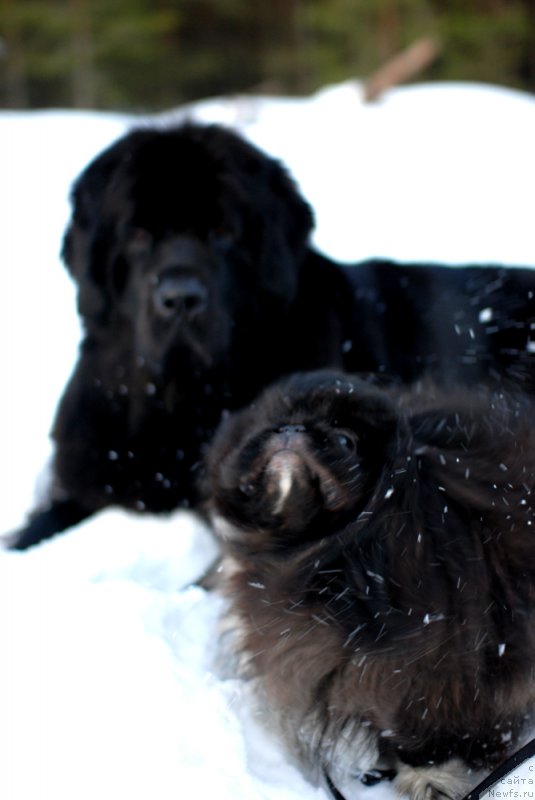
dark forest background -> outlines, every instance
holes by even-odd
[[[0,106],[6,108],[64,107],[110,108],[125,110],[157,110],[204,97],[241,92],[305,94],[327,83],[370,75],[395,54],[421,37],[433,37],[441,43],[440,55],[421,77],[427,80],[464,80],[488,82],[535,91],[535,0],[13,0],[0,0]]]

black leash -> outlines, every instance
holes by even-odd
[[[465,800],[478,800],[488,790],[492,789],[497,783],[505,778],[521,765],[535,756],[535,738],[529,742],[500,765],[462,799]],[[372,786],[382,781],[392,781],[396,775],[396,770],[373,769],[355,776],[363,785]],[[323,772],[326,787],[333,800],[347,800],[335,785],[324,767]],[[532,797],[535,790],[535,762],[532,770],[533,776],[526,780],[530,781],[528,785],[532,787],[528,796]],[[526,796],[522,793],[514,790],[515,794],[501,793],[496,797],[510,797],[521,798]],[[518,787],[522,786],[526,778],[512,778],[513,786],[517,785],[514,781],[518,781]]]
[[[535,757],[535,739],[533,739],[499,766],[486,778],[477,786],[467,794],[463,800],[477,800],[489,789],[512,772],[519,766],[531,758]],[[531,794],[527,796],[532,796],[535,789],[535,763],[533,769],[533,779]],[[507,795],[513,797],[523,797],[524,795],[519,792],[519,794]],[[505,796],[505,793],[497,796]],[[518,784],[520,787],[520,778]]]
[[[327,772],[323,768],[323,774],[327,789],[333,800],[345,800],[344,796],[341,793],[334,784],[331,779]]]

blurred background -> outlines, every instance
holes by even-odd
[[[155,111],[206,97],[238,93],[307,94],[328,83],[369,76],[405,48],[424,37],[439,44],[438,54],[418,77],[427,80],[463,80],[488,82],[535,92],[535,0],[258,0],[25,0],[0,0],[0,108],[70,107],[140,111]]]

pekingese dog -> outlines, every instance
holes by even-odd
[[[361,780],[388,776],[399,793],[417,800],[461,797],[520,744],[531,721],[535,702],[535,431],[530,400],[477,389],[439,390],[421,383],[410,389],[384,388],[368,380],[326,372],[297,374],[265,391],[253,406],[230,417],[217,434],[206,463],[207,506],[225,554],[219,577],[229,601],[227,621],[241,672],[255,681],[264,710],[312,782],[326,781],[335,798],[353,798]]]

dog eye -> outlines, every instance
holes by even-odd
[[[340,446],[345,450],[352,453],[356,450],[357,443],[356,442],[356,436],[351,432],[342,430],[336,432],[335,437],[336,442]]]

